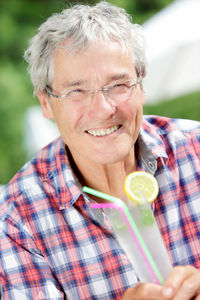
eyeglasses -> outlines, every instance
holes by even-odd
[[[87,100],[91,98],[91,96],[93,97],[96,92],[102,92],[106,98],[110,100],[114,103],[117,103],[125,101],[131,97],[133,92],[134,91],[136,86],[141,83],[141,79],[138,79],[137,82],[132,81],[134,80],[129,80],[121,82],[118,82],[112,85],[104,86],[102,89],[88,90],[80,88],[73,89],[64,94],[58,95],[52,92],[52,90],[50,86],[46,86],[46,92],[51,96],[55,98],[60,98],[65,100],[68,101],[74,102],[81,101],[85,103],[86,101]]]

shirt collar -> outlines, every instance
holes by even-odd
[[[163,136],[165,133],[163,130],[151,124],[145,120],[145,116],[143,122],[138,139],[140,151],[143,156],[145,155],[145,152],[150,153],[156,159],[161,158],[168,159],[168,154],[167,154],[165,145],[163,140]]]
[[[81,187],[77,179],[70,166],[68,158],[65,149],[65,144],[60,137],[53,142],[46,148],[47,154],[46,158],[44,154],[44,150],[42,150],[37,158],[39,167],[42,174],[40,177],[41,180],[46,187],[45,190],[48,191],[50,197],[53,197],[54,202],[58,201],[59,209],[65,209],[73,205],[80,196],[82,192]]]

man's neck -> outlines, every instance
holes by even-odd
[[[91,161],[90,162],[82,160],[78,160],[78,163],[72,156],[69,150],[67,148],[67,152],[71,166],[73,170],[81,185],[85,185],[89,187],[116,197],[123,199],[125,198],[124,189],[124,182],[127,175],[137,169],[137,164],[134,151],[123,161],[117,162],[109,165],[105,165],[97,164]],[[96,201],[101,202],[101,199],[95,199]]]

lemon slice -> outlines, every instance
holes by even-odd
[[[135,204],[140,205],[149,202],[149,203],[153,202],[156,198],[158,194],[159,190],[158,182],[154,176],[146,172],[142,171],[138,171],[131,173],[126,177],[124,185],[124,189],[126,194],[128,198],[134,202]]]

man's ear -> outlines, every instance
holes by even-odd
[[[48,98],[48,96],[46,92],[38,92],[37,96],[40,102],[42,111],[44,117],[48,119],[54,119],[54,117],[51,106],[50,102]]]

